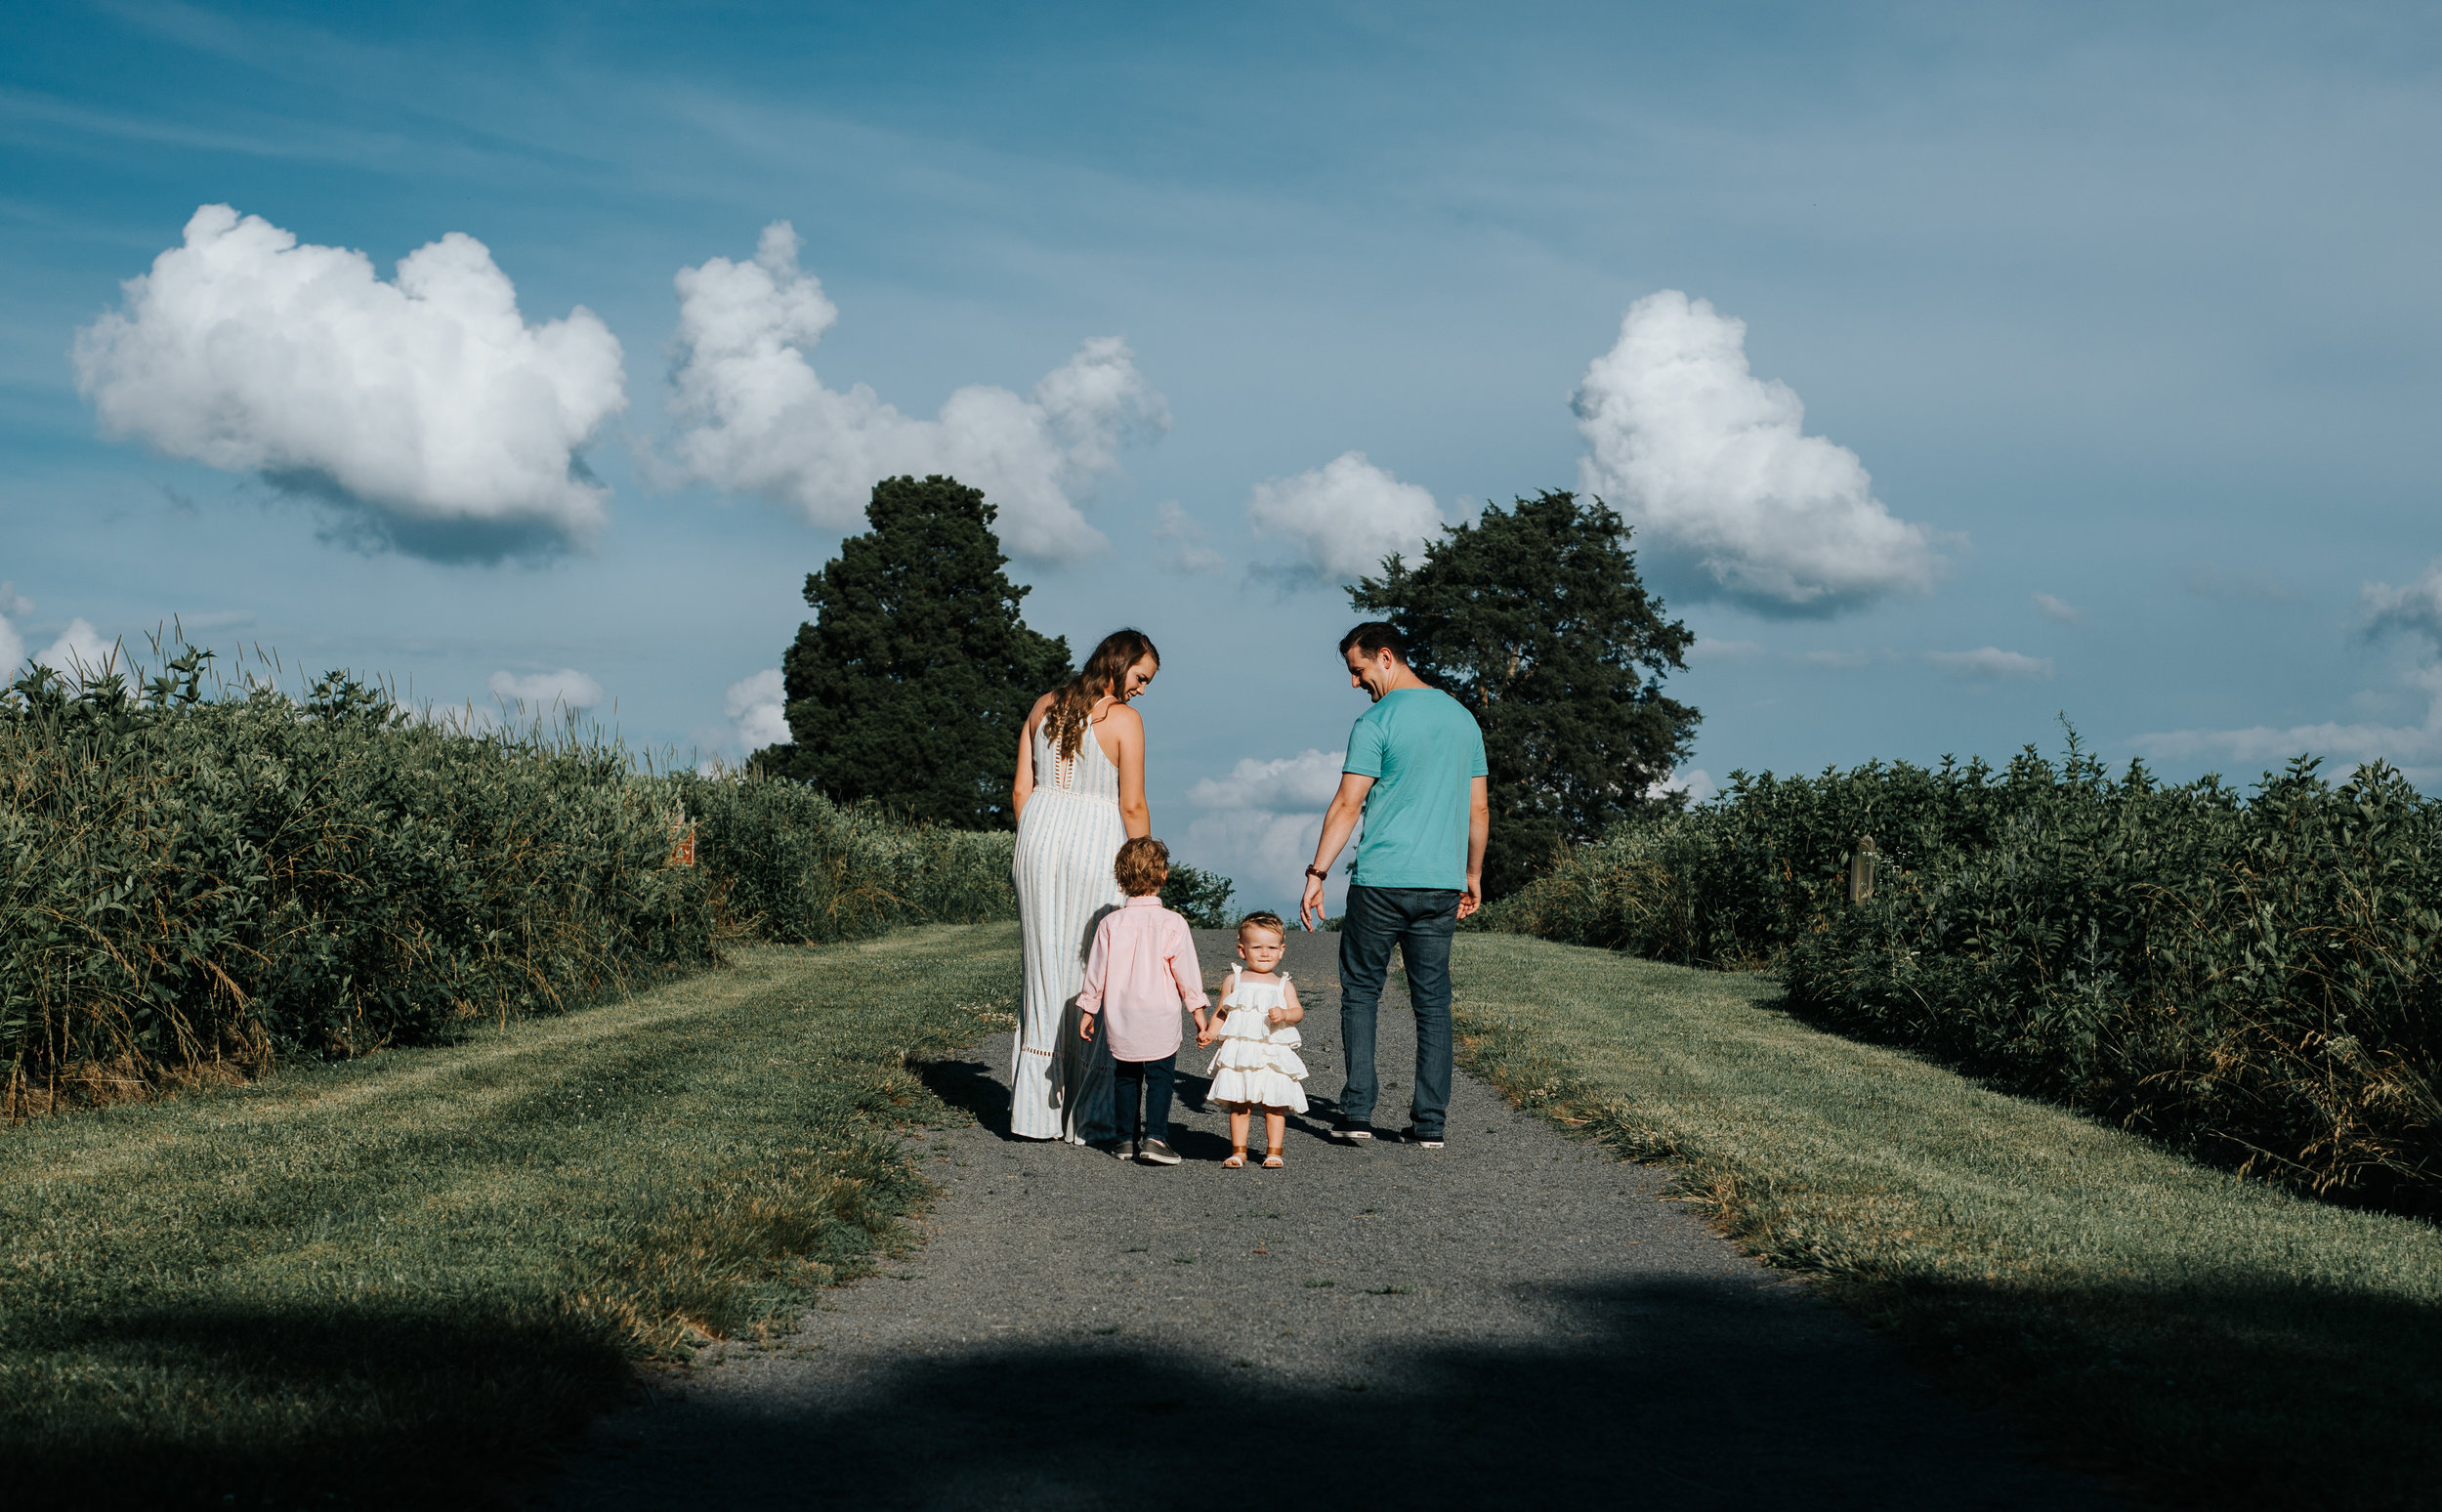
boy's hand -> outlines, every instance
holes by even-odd
[[[1094,1037],[1095,1028],[1095,1016],[1089,1012],[1080,1016],[1079,1030],[1082,1039],[1089,1041]]]

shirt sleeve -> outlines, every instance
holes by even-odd
[[[1343,761],[1343,773],[1377,778],[1383,775],[1382,761],[1384,742],[1380,724],[1368,714],[1357,720],[1351,731],[1348,749]]]
[[[1485,744],[1481,729],[1471,718],[1472,752],[1470,760],[1469,777],[1489,777],[1489,767]]]
[[[1110,945],[1113,934],[1112,924],[1116,914],[1108,917],[1097,927],[1085,971],[1083,985],[1076,1000],[1081,1013],[1092,1014],[1099,1010],[1104,995],[1109,968]]]
[[[1179,919],[1172,930],[1173,947],[1169,954],[1168,962],[1183,1004],[1190,1009],[1203,1009],[1209,1007],[1209,999],[1202,987],[1200,968],[1193,941],[1184,920]]]

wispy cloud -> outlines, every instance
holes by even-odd
[[[597,680],[575,669],[564,668],[558,670],[520,674],[504,670],[492,673],[486,685],[493,697],[534,712],[547,712],[556,708],[579,710],[592,708],[603,702],[606,692]]]
[[[1226,558],[1208,545],[1203,527],[1175,501],[1166,501],[1158,506],[1157,523],[1151,533],[1155,540],[1164,543],[1157,562],[1163,570],[1183,575],[1218,575],[1226,568]]]
[[[2084,615],[2081,609],[2059,598],[2047,593],[2036,592],[2031,597],[2031,602],[2038,612],[2058,623],[2072,625],[2082,622]]]
[[[1921,654],[1924,661],[1957,677],[1978,681],[2021,679],[2049,680],[2055,675],[2053,660],[1987,646],[1972,651],[1928,651]]]
[[[2210,563],[2186,570],[2182,576],[2182,585],[2189,595],[2206,600],[2229,602],[2292,603],[2299,596],[2292,589],[2262,573],[2230,574]]]
[[[1707,637],[1699,639],[1691,645],[1685,654],[1690,662],[1710,661],[1728,662],[1753,659],[1765,653],[1765,649],[1760,643],[1749,640],[1723,640]]]

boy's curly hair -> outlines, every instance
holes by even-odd
[[[1115,876],[1123,893],[1131,898],[1158,894],[1167,879],[1169,871],[1169,854],[1164,843],[1151,837],[1128,839],[1118,850],[1115,862]]]
[[[1250,927],[1268,930],[1285,939],[1287,934],[1284,923],[1281,916],[1271,910],[1257,910],[1244,915],[1237,925],[1237,932],[1242,937]]]

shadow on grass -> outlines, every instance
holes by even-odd
[[[461,1302],[457,1305],[151,1311],[55,1323],[13,1350],[0,1452],[11,1496],[0,1492],[0,1504],[99,1507],[482,1505],[485,1491],[634,1392],[636,1374],[614,1329],[577,1317],[526,1323]],[[167,1389],[187,1398],[168,1412],[149,1397]]]
[[[1355,1352],[1326,1373],[1289,1377],[1261,1364],[1080,1336],[1073,1343],[848,1362],[802,1396],[730,1407],[708,1399],[621,1423],[643,1442],[619,1463],[595,1462],[550,1491],[548,1504],[567,1508],[779,1504],[797,1497],[826,1505],[883,1508],[1047,1507],[1131,1509],[1200,1488],[1224,1499],[1407,1508],[1570,1506],[2069,1509],[2111,1505],[2086,1480],[2017,1460],[2000,1431],[1941,1402],[1854,1328],[1747,1276],[1717,1283],[1649,1282],[1537,1295],[1566,1321],[1534,1346],[1466,1341]],[[1395,1309],[1410,1338],[1430,1333],[1434,1304],[1428,1286],[1410,1294],[1350,1294],[1351,1322]]]
[[[960,1060],[919,1062],[914,1071],[925,1086],[946,1104],[968,1114],[980,1126],[1004,1139],[1011,1139],[1011,1098],[1008,1088],[993,1077],[989,1067],[980,1062]]]

